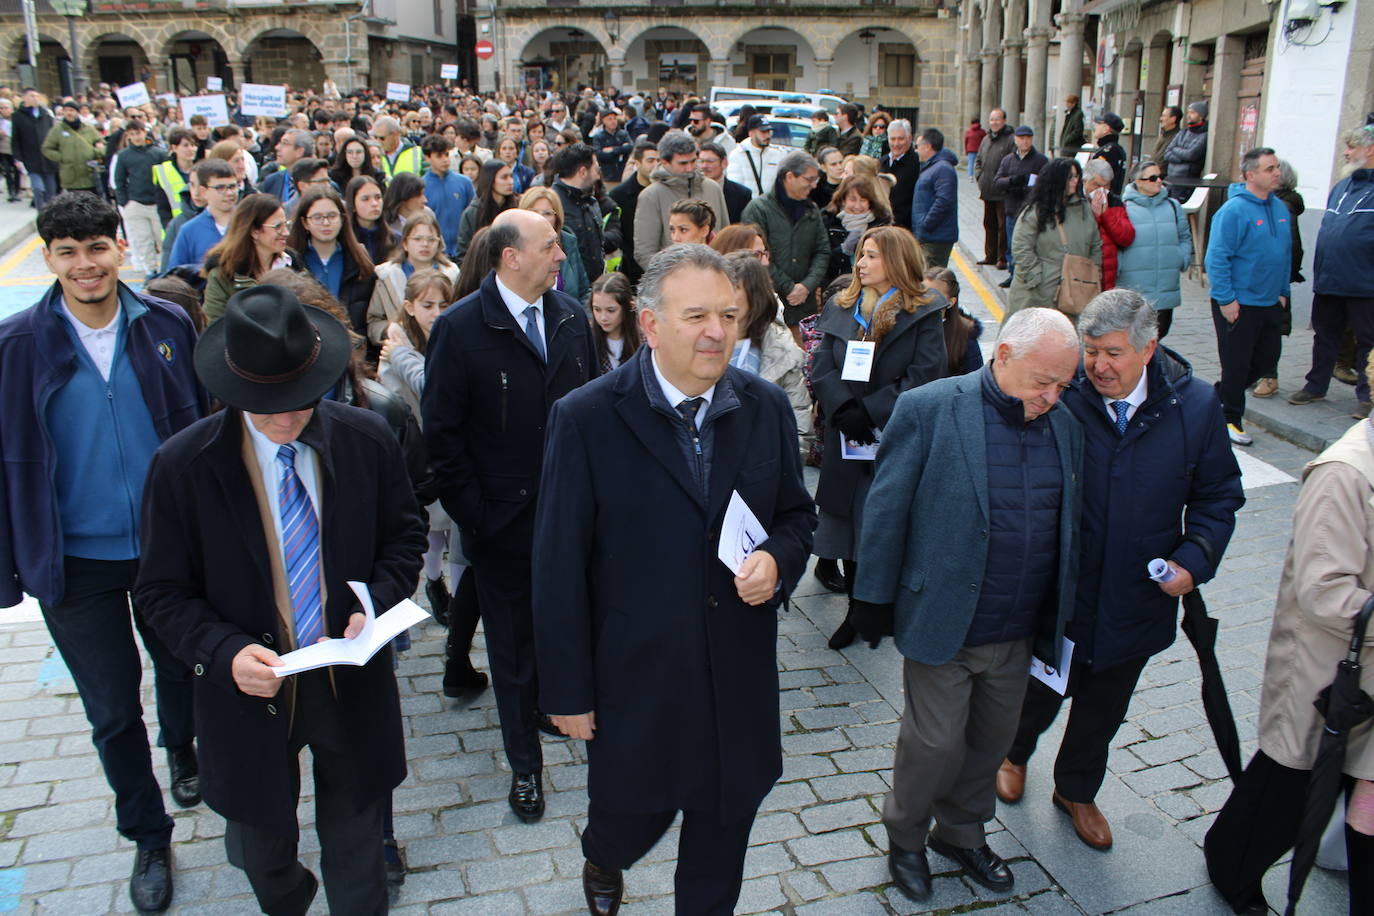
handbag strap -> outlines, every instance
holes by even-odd
[[[1056,226],[1064,253],[1068,255],[1069,251],[1068,242],[1062,221],[1056,219]]]

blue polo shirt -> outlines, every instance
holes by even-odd
[[[307,243],[302,254],[305,265],[309,271],[335,298],[339,298],[344,270],[344,257],[342,245],[337,243],[334,251],[327,262],[323,261],[312,243]]]

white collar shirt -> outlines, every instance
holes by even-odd
[[[543,300],[542,296],[532,302],[525,300],[503,283],[498,274],[494,279],[498,290],[504,303],[512,315],[517,325],[523,332],[526,328],[525,311],[532,306],[536,309],[535,318],[537,328],[542,342],[547,340],[545,329],[545,317],[543,313]]]
[[[660,369],[655,350],[652,354],[651,363],[656,379],[665,398],[670,406],[675,410],[685,400],[689,400],[691,396],[684,393],[665,378]],[[704,402],[702,406],[697,412],[697,416],[704,417],[709,409],[714,395],[715,383],[710,388],[698,395]]]
[[[118,305],[113,319],[103,328],[93,328],[80,321],[69,308],[64,298],[59,298],[61,312],[72,326],[79,340],[104,380],[109,382],[118,343],[118,334],[123,318],[122,305]]]
[[[1146,399],[1148,390],[1148,363],[1143,370],[1134,390],[1123,399],[1130,405],[1127,411],[1127,420],[1129,421]],[[1103,396],[1102,399],[1108,416],[1112,423],[1116,424],[1116,412],[1112,405],[1117,400]]]

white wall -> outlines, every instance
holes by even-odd
[[[388,35],[447,43],[451,45],[456,43],[456,0],[441,0],[441,30],[436,32],[433,0],[408,0],[395,4],[392,16],[396,19],[397,25],[386,30]],[[452,62],[446,57],[443,62]]]
[[[1340,144],[1339,127],[1357,1],[1353,0],[1334,14],[1322,7],[1319,21],[1295,34],[1293,38],[1313,46],[1291,44],[1283,34],[1281,25],[1275,27],[1274,53],[1270,56],[1262,142],[1292,164],[1299,176],[1299,188],[1309,209],[1322,209],[1336,176],[1333,167]],[[1286,0],[1279,21],[1285,21],[1288,4]],[[1315,235],[1309,242],[1305,231],[1306,248],[1314,247]]]

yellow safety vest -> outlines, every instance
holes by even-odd
[[[182,213],[181,199],[180,194],[187,186],[187,181],[177,168],[174,159],[168,159],[153,167],[153,183],[164,191],[169,201],[173,220]]]
[[[412,172],[418,176],[422,174],[424,165],[423,158],[419,147],[412,145],[401,150],[398,154],[394,166],[389,156],[384,153],[382,158],[384,169],[388,183],[396,173],[405,172]]]

